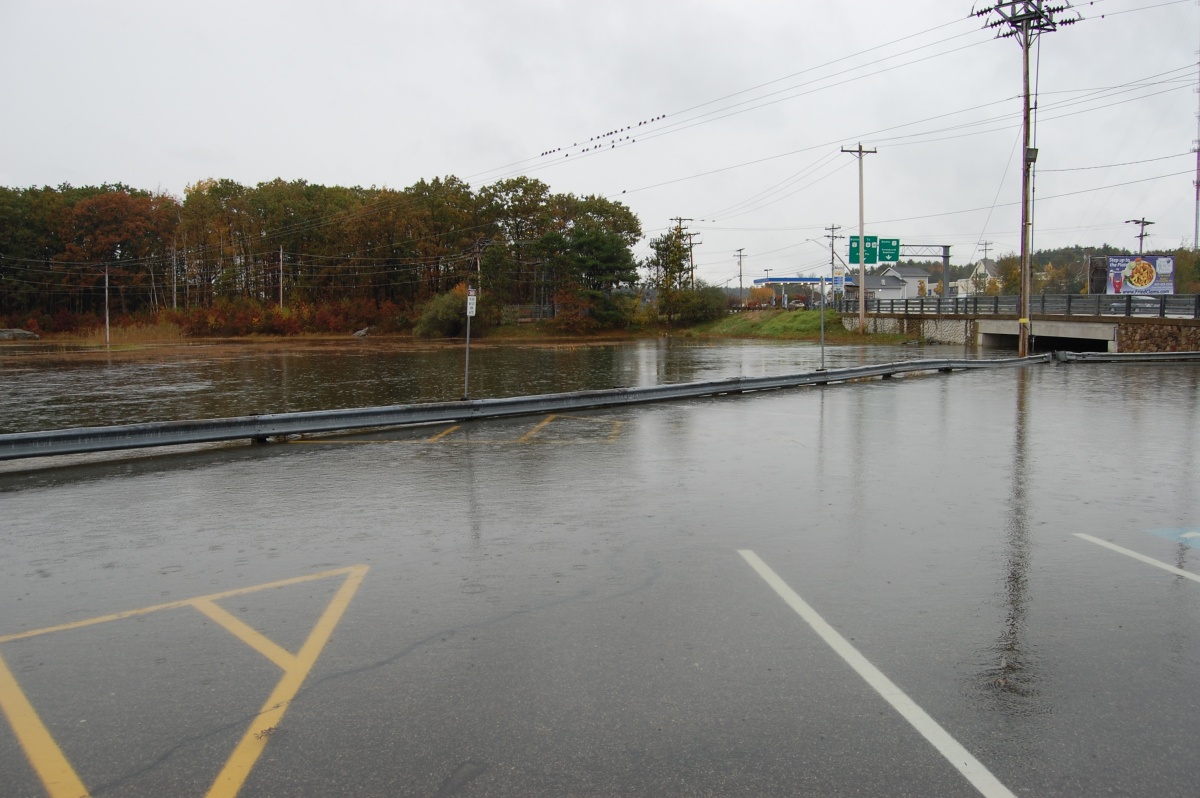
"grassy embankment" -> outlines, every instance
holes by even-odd
[[[820,340],[820,311],[760,310],[731,314],[720,320],[688,328],[653,328],[605,331],[586,335],[574,335],[553,329],[542,323],[494,327],[476,339],[498,343],[506,341],[534,342],[569,339],[584,340],[617,340],[656,336],[663,334],[712,338],[755,338],[789,340]],[[113,346],[140,346],[206,340],[187,336],[178,325],[164,321],[151,325],[111,326],[110,339]],[[863,338],[858,333],[845,330],[837,313],[827,310],[825,336],[827,342],[835,344],[863,343]],[[76,333],[56,334],[50,337],[60,342],[87,345],[104,345],[104,329],[101,327]],[[242,340],[268,340],[345,339],[346,334],[325,333],[282,337],[253,335]],[[895,344],[908,339],[901,335],[871,334],[868,339],[875,344]],[[371,337],[409,338],[407,333]]]
[[[682,334],[710,337],[737,337],[819,341],[821,334],[821,312],[817,310],[806,311],[760,310],[732,314],[720,320],[691,328]],[[832,310],[826,311],[825,328],[825,338],[827,342],[844,344],[863,343],[864,337],[857,332],[845,330],[838,314]],[[865,338],[874,344],[895,344],[904,342],[912,336],[874,333]]]

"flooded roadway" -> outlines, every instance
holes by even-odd
[[[1200,367],[1072,364],[876,381],[557,416],[378,433],[263,447],[237,446],[64,467],[26,462],[0,473],[0,697],[12,728],[0,726],[0,765],[5,795],[234,795],[590,796],[737,795],[1191,795],[1200,771],[1200,619],[1198,470]],[[726,364],[747,354],[736,348],[702,355]]]

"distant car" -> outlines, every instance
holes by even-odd
[[[787,308],[790,310],[803,310],[807,309],[807,302],[803,300],[793,300],[788,303]]]
[[[1113,295],[1113,301],[1107,306],[1106,313],[1111,314],[1125,315],[1128,306],[1130,315],[1157,315],[1160,307],[1160,297],[1152,295]]]

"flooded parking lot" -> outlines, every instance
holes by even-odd
[[[600,796],[621,795],[1188,795],[1199,772],[1200,583],[1197,578],[1200,367],[1055,363],[1012,370],[930,375],[592,412],[115,458],[108,462],[8,464],[0,475],[0,700],[10,723],[0,727],[0,767],[7,795],[229,795]],[[689,378],[712,379],[757,368],[801,371],[811,350],[753,346],[691,351]],[[634,347],[613,356],[633,379],[676,367]]]

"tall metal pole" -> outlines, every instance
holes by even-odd
[[[109,293],[109,267],[107,263],[105,265],[105,339],[106,347],[110,345]]]
[[[866,154],[873,154],[878,152],[874,149],[864,150],[860,142],[854,150],[842,147],[841,152],[856,155],[858,159],[859,197],[859,296],[859,333],[866,335],[866,266],[864,195],[864,174],[863,159]]]
[[[281,312],[284,306],[283,293],[284,276],[283,255],[283,249],[280,245],[279,254],[279,305]]]
[[[820,303],[821,323],[820,327],[821,333],[821,339],[820,370],[825,370],[825,277],[821,276],[820,281],[821,299]]]

